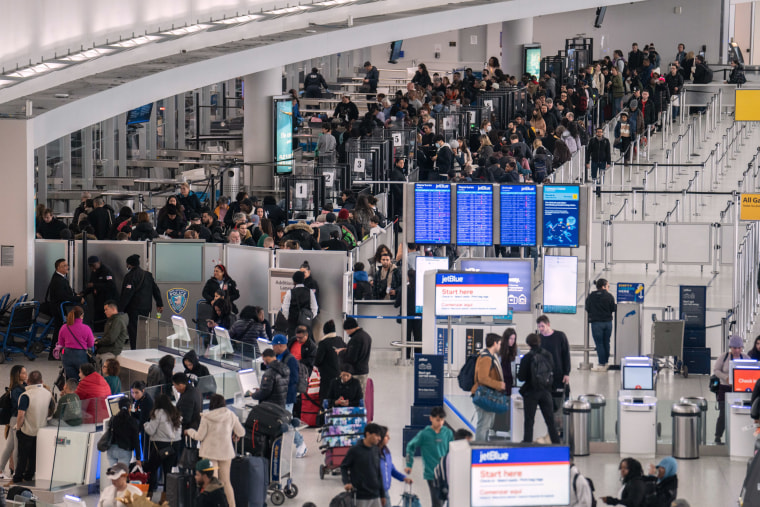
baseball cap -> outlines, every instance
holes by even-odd
[[[89,256],[87,260],[88,265],[91,265],[100,262],[99,258],[96,256]]]
[[[212,465],[211,461],[205,458],[200,460],[196,463],[195,470],[201,472],[216,470],[218,467]]]
[[[126,464],[119,462],[107,469],[107,477],[112,480],[116,480],[123,475],[128,475],[128,468]]]
[[[281,334],[277,334],[276,336],[275,334],[271,342],[272,345],[287,345],[288,340],[285,336]]]

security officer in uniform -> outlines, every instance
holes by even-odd
[[[102,264],[97,256],[90,256],[87,261],[91,272],[89,281],[85,289],[81,295],[85,297],[90,294],[93,294],[94,306],[93,327],[95,332],[102,332],[104,328],[106,317],[104,311],[104,305],[106,301],[118,298],[118,293],[112,273],[106,266]]]
[[[51,307],[49,311],[54,323],[54,331],[48,359],[55,360],[52,352],[57,344],[59,332],[64,322],[63,316],[61,312],[61,304],[68,301],[83,302],[83,298],[77,297],[68,281],[69,265],[65,259],[57,259],[54,265],[55,269],[48,287],[44,301],[50,303]]]
[[[315,66],[311,69],[311,73],[307,74],[304,79],[304,98],[322,98],[321,88],[323,87],[328,92],[328,86],[323,77]]]
[[[126,261],[128,271],[123,280],[121,296],[119,303],[119,309],[128,315],[129,321],[127,328],[131,349],[136,350],[137,325],[139,316],[149,316],[152,308],[151,296],[155,300],[158,313],[164,309],[160,291],[151,273],[140,268],[140,256],[135,254],[128,257]]]

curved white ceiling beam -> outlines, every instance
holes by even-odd
[[[400,17],[394,14],[369,19],[355,18],[355,26],[315,35],[304,34],[301,38],[236,52],[159,72],[65,104],[32,119],[34,136],[33,145],[38,147],[80,129],[144,104],[187,91],[271,68],[322,56],[407,38],[412,34],[416,37],[491,23],[594,7],[604,4],[630,3],[630,0],[545,0],[538,2],[531,0],[511,0]],[[234,30],[258,30],[252,36],[260,36],[264,25],[270,25],[278,32],[302,28],[310,21],[322,24],[339,20],[340,10],[363,16],[378,9],[388,13],[391,6],[404,3],[404,0],[388,0],[378,3],[324,11],[311,16],[291,16],[241,26]],[[176,45],[206,47],[212,44],[199,42],[201,38],[225,31],[198,34],[175,41],[147,46],[122,54],[125,59],[134,58],[136,64],[139,59],[138,51],[151,51],[152,58],[159,57],[158,51],[164,53],[163,45],[170,44],[173,52],[178,52]],[[107,56],[77,67],[100,64],[113,57]],[[414,4],[416,10],[428,4],[435,4],[435,0],[423,0]],[[59,71],[37,79],[53,78]],[[0,101],[5,90],[0,90]]]

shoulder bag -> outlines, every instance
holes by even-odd
[[[98,441],[97,446],[97,450],[101,452],[105,452],[109,449],[112,444],[113,438],[112,421],[112,417],[108,425],[108,431],[104,432],[100,439]]]
[[[506,393],[481,384],[478,387],[473,395],[472,402],[478,407],[485,411],[496,413],[505,413],[508,409],[508,398]],[[492,362],[491,369],[495,360],[493,356],[489,353]]]
[[[84,346],[82,342],[78,338],[78,337],[72,333],[68,326],[65,327],[68,332],[81,347],[81,350],[84,350],[86,353],[88,362],[98,370],[96,360],[94,356],[90,350]],[[60,343],[55,346],[57,351]],[[55,355],[55,349],[54,351],[54,357]],[[65,355],[65,349],[64,352]]]

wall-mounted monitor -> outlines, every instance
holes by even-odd
[[[438,272],[435,277],[436,316],[501,316],[508,315],[509,275],[505,273],[494,273],[451,271],[447,272]]]
[[[579,246],[580,187],[576,185],[543,185],[543,247],[569,247],[574,248]]]
[[[536,228],[537,216],[536,211],[537,189],[536,185],[515,185],[501,184],[499,191],[500,218],[499,223],[499,244],[503,246],[536,246]]]
[[[149,122],[151,115],[153,107],[153,103],[150,103],[129,111],[128,111],[127,115],[126,124],[129,125],[140,124]]]
[[[733,368],[733,392],[752,392],[757,381],[760,377],[760,368]]]
[[[456,244],[462,246],[489,246],[493,244],[493,186],[489,184],[457,184],[456,189]]]
[[[541,50],[541,44],[526,44],[524,47],[524,73],[538,77],[540,76]]]
[[[651,364],[629,364],[622,367],[622,381],[624,390],[654,390],[654,385],[653,368]]]
[[[556,313],[575,314],[577,310],[577,292],[578,258],[573,256],[544,256],[543,308],[544,313]]]
[[[461,259],[461,271],[474,272],[484,272],[509,273],[509,287],[508,304],[513,313],[532,312],[532,285],[533,259]]]
[[[415,258],[415,301],[416,313],[422,313],[424,305],[424,274],[428,271],[440,270],[444,271],[449,269],[449,261],[448,257],[435,257],[419,256]]]
[[[389,63],[396,64],[398,59],[402,57],[402,49],[401,51],[403,41],[401,40],[391,42],[390,47],[391,52],[388,64]]]
[[[275,158],[277,163],[276,170],[277,173],[288,173],[292,172],[293,166],[293,105],[292,100],[284,99],[275,99],[274,111],[275,117]]]
[[[451,185],[442,183],[416,183],[414,189],[414,243],[424,245],[447,245],[451,243]]]
[[[603,6],[597,8],[595,17],[594,26],[596,28],[601,28],[606,12],[606,8],[607,7]]]

